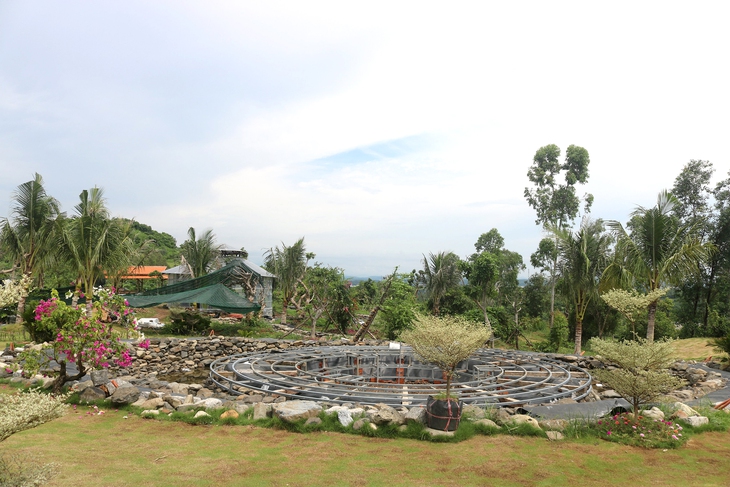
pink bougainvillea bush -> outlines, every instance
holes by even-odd
[[[39,352],[30,351],[24,354],[24,369],[29,372],[35,372],[47,365],[51,358],[60,365],[60,372],[53,385],[53,390],[60,391],[65,383],[82,378],[92,369],[106,368],[113,364],[123,367],[131,365],[133,358],[129,348],[122,342],[118,333],[113,330],[113,323],[118,323],[123,326],[134,321],[125,300],[111,291],[104,292],[89,312],[86,307],[69,306],[59,299],[57,294],[54,290],[51,298],[38,304],[35,311],[35,319],[43,329],[54,330],[55,336],[54,342]],[[78,372],[73,375],[68,375],[67,366],[70,362],[76,365]],[[114,320],[108,322],[102,318]]]

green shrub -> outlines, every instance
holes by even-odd
[[[211,328],[211,318],[194,310],[180,309],[170,309],[170,323],[166,324],[163,330],[166,333],[174,335],[200,335]]]

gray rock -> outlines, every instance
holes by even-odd
[[[143,408],[144,409],[156,409],[162,407],[164,404],[164,400],[160,397],[153,397],[155,398],[148,399],[142,403],[139,407]]]
[[[367,424],[367,421],[364,419],[359,419],[355,421],[354,422],[352,426],[353,426],[353,430],[357,431],[359,430]]]
[[[497,409],[495,414],[497,422],[503,424],[509,423],[511,421],[512,415],[503,408],[498,408],[500,409]]]
[[[469,420],[474,421],[486,418],[486,413],[484,409],[475,405],[468,404],[463,407],[462,411],[462,415],[466,416]]]
[[[305,426],[320,425],[322,422],[322,420],[318,417],[311,417],[305,422]]]
[[[98,387],[92,386],[93,387],[88,387],[81,393],[79,397],[79,401],[86,403],[94,402],[106,399],[106,394],[103,390]]]
[[[663,421],[665,417],[664,412],[659,409],[656,407],[652,407],[651,409],[642,411],[641,414],[642,415],[649,418],[658,420],[659,421]]]
[[[413,422],[422,424],[426,424],[426,408],[421,406],[416,406],[411,408],[405,416],[406,423]]]
[[[674,406],[677,410],[677,411],[681,411],[684,413],[689,417],[694,416],[699,416],[698,412],[692,408],[681,402],[676,402],[675,401]]]
[[[564,435],[560,432],[558,431],[547,431],[546,433],[549,440],[552,441],[559,441],[564,439]]]
[[[709,423],[709,419],[707,417],[701,416],[691,416],[685,420],[690,426],[695,427],[705,425]]]
[[[141,416],[146,416],[159,415],[160,413],[160,411],[156,409],[151,409],[153,410],[146,410],[142,411]]]
[[[500,429],[502,428],[493,421],[489,419],[484,418],[484,419],[477,420],[474,424],[479,425],[483,425],[492,428]]]
[[[119,406],[124,405],[135,403],[140,397],[140,392],[138,388],[132,385],[124,385],[124,386],[117,388],[111,396],[111,400],[112,404]]]
[[[99,386],[107,383],[109,380],[108,370],[104,369],[100,370],[92,370],[90,373],[90,377],[92,382],[94,386]]]
[[[194,418],[209,417],[211,415],[204,411],[198,411],[194,416]]]
[[[558,431],[564,431],[570,423],[568,420],[562,419],[548,419],[544,420],[540,420],[538,423],[543,430]]]
[[[255,403],[254,406],[253,419],[256,420],[265,419],[271,416],[271,408],[269,405],[262,403]]]
[[[371,409],[366,413],[371,424],[379,425],[388,424],[394,424],[398,425],[405,424],[405,419],[402,414],[392,407],[381,403],[376,405],[376,409]]]
[[[541,428],[537,419],[532,417],[528,415],[520,414],[516,414],[511,417],[510,422],[516,425],[523,424],[528,424],[538,429],[542,429]]]
[[[345,427],[347,427],[353,423],[354,421],[348,409],[343,409],[338,411],[337,410],[337,414],[339,422]]]
[[[610,389],[609,389],[600,393],[603,399],[620,399],[622,396],[614,390]]]
[[[80,392],[83,392],[86,388],[94,386],[93,382],[89,380],[85,381],[74,384],[72,388],[72,390]]]
[[[322,407],[317,403],[313,401],[293,400],[275,404],[273,408],[273,414],[281,420],[292,423],[302,419],[307,419],[316,416],[322,411]]]

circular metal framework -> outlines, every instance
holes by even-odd
[[[336,403],[385,404],[396,406],[426,405],[428,396],[445,392],[446,384],[441,369],[418,360],[409,347],[332,346],[232,355],[213,362],[210,367],[210,379],[233,394],[241,394],[251,390],[269,394],[275,394],[292,399],[306,399]],[[482,349],[458,365],[451,389],[466,403],[478,405],[507,406],[533,405],[553,402],[563,398],[582,399],[591,392],[591,377],[584,369],[529,352]]]

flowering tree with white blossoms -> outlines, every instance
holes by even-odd
[[[2,286],[0,286],[0,308],[10,307],[16,305],[19,301],[27,296],[31,286],[32,280],[30,274],[26,274],[16,281],[8,279],[2,281]]]

